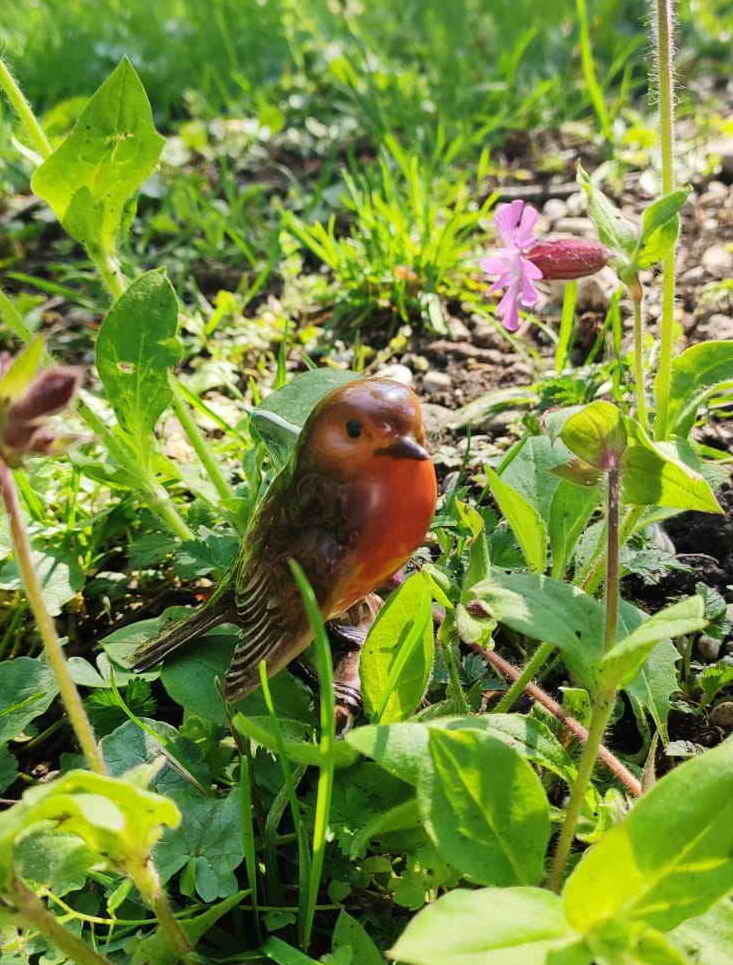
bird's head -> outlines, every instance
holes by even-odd
[[[308,418],[302,431],[298,448],[298,463],[302,468],[325,472],[345,479],[365,474],[384,472],[398,463],[429,460],[419,401],[413,391],[399,382],[382,378],[357,379],[337,388],[323,398]]]

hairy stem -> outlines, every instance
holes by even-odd
[[[616,696],[615,688],[603,688],[595,695],[587,742],[583,750],[565,814],[563,825],[557,841],[548,880],[548,887],[559,893],[570,853],[583,801],[592,777],[603,736],[613,709]],[[604,643],[603,649],[606,653],[615,643],[618,622],[620,569],[619,565],[620,487],[620,474],[618,466],[614,464],[608,472],[607,503],[607,528],[605,622]]]
[[[675,186],[674,153],[675,140],[673,54],[673,0],[653,0],[653,29],[656,57],[659,112],[659,129],[662,169],[662,189],[665,194],[673,191]],[[664,257],[662,263],[663,274],[659,364],[656,382],[656,405],[655,438],[664,439],[667,435],[674,327],[674,309],[676,285],[676,253],[674,247]]]
[[[647,407],[644,362],[644,331],[643,308],[643,289],[636,279],[629,287],[629,294],[632,301],[634,316],[634,373],[636,408],[636,417],[646,431],[648,427],[648,412]]]
[[[56,917],[46,909],[40,899],[17,878],[12,878],[7,895],[10,903],[13,907],[15,920],[18,925],[39,932],[61,951],[67,959],[80,965],[111,965],[110,961],[95,951],[75,935],[62,926]]]
[[[24,94],[15,80],[5,62],[0,58],[0,87],[4,91],[14,110],[18,116],[36,152],[45,159],[53,152],[50,143]]]
[[[5,463],[0,462],[0,490],[9,521],[14,553],[28,601],[42,639],[47,660],[54,674],[65,709],[90,769],[101,774],[106,773],[105,765],[76,686],[71,677],[54,624],[43,599],[42,588],[34,567],[31,548],[25,527],[12,472]]]
[[[107,290],[115,302],[123,295],[127,287],[128,282],[115,256],[107,252],[98,251],[92,251],[88,249],[88,253],[96,268]]]
[[[141,494],[151,509],[177,537],[184,541],[189,541],[195,538],[193,533],[178,512],[165,489],[152,480],[149,485],[141,490]]]
[[[165,934],[172,947],[181,959],[185,959],[192,950],[192,945],[178,920],[174,917],[166,890],[161,885],[157,871],[150,861],[143,865],[131,867],[126,869],[144,900],[150,905],[158,921],[161,929]]]
[[[492,713],[502,713],[509,712],[517,701],[525,691],[528,685],[546,663],[556,648],[553,644],[541,643],[527,662],[519,675],[498,702],[492,709]]]

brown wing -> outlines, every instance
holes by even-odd
[[[264,501],[247,541],[248,551],[243,554],[235,569],[233,582],[235,607],[242,638],[234,650],[231,664],[225,679],[225,696],[230,700],[240,699],[259,685],[258,665],[264,659],[269,674],[275,673],[297,656],[310,643],[311,635],[299,592],[290,572],[288,561],[291,557],[301,565],[322,608],[326,606],[329,593],[351,539],[343,511],[344,501],[340,486],[321,476],[308,474],[296,480],[277,482]]]

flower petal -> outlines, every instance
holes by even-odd
[[[515,200],[510,203],[506,203],[498,206],[496,214],[494,218],[494,224],[502,240],[506,246],[511,248],[515,247],[514,241],[515,233],[521,219],[524,202],[520,200]]]
[[[519,320],[516,292],[511,286],[502,298],[497,307],[497,313],[501,316],[503,324],[508,331],[516,331],[519,327]]]

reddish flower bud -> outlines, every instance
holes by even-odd
[[[608,263],[610,253],[603,245],[596,241],[578,238],[550,239],[536,243],[524,256],[542,272],[543,278],[549,280],[571,280],[590,275],[598,271]]]
[[[22,396],[12,403],[8,411],[8,423],[18,422],[27,422],[52,415],[66,407],[76,392],[81,378],[81,371],[75,367],[55,366],[44,370],[37,376]]]

